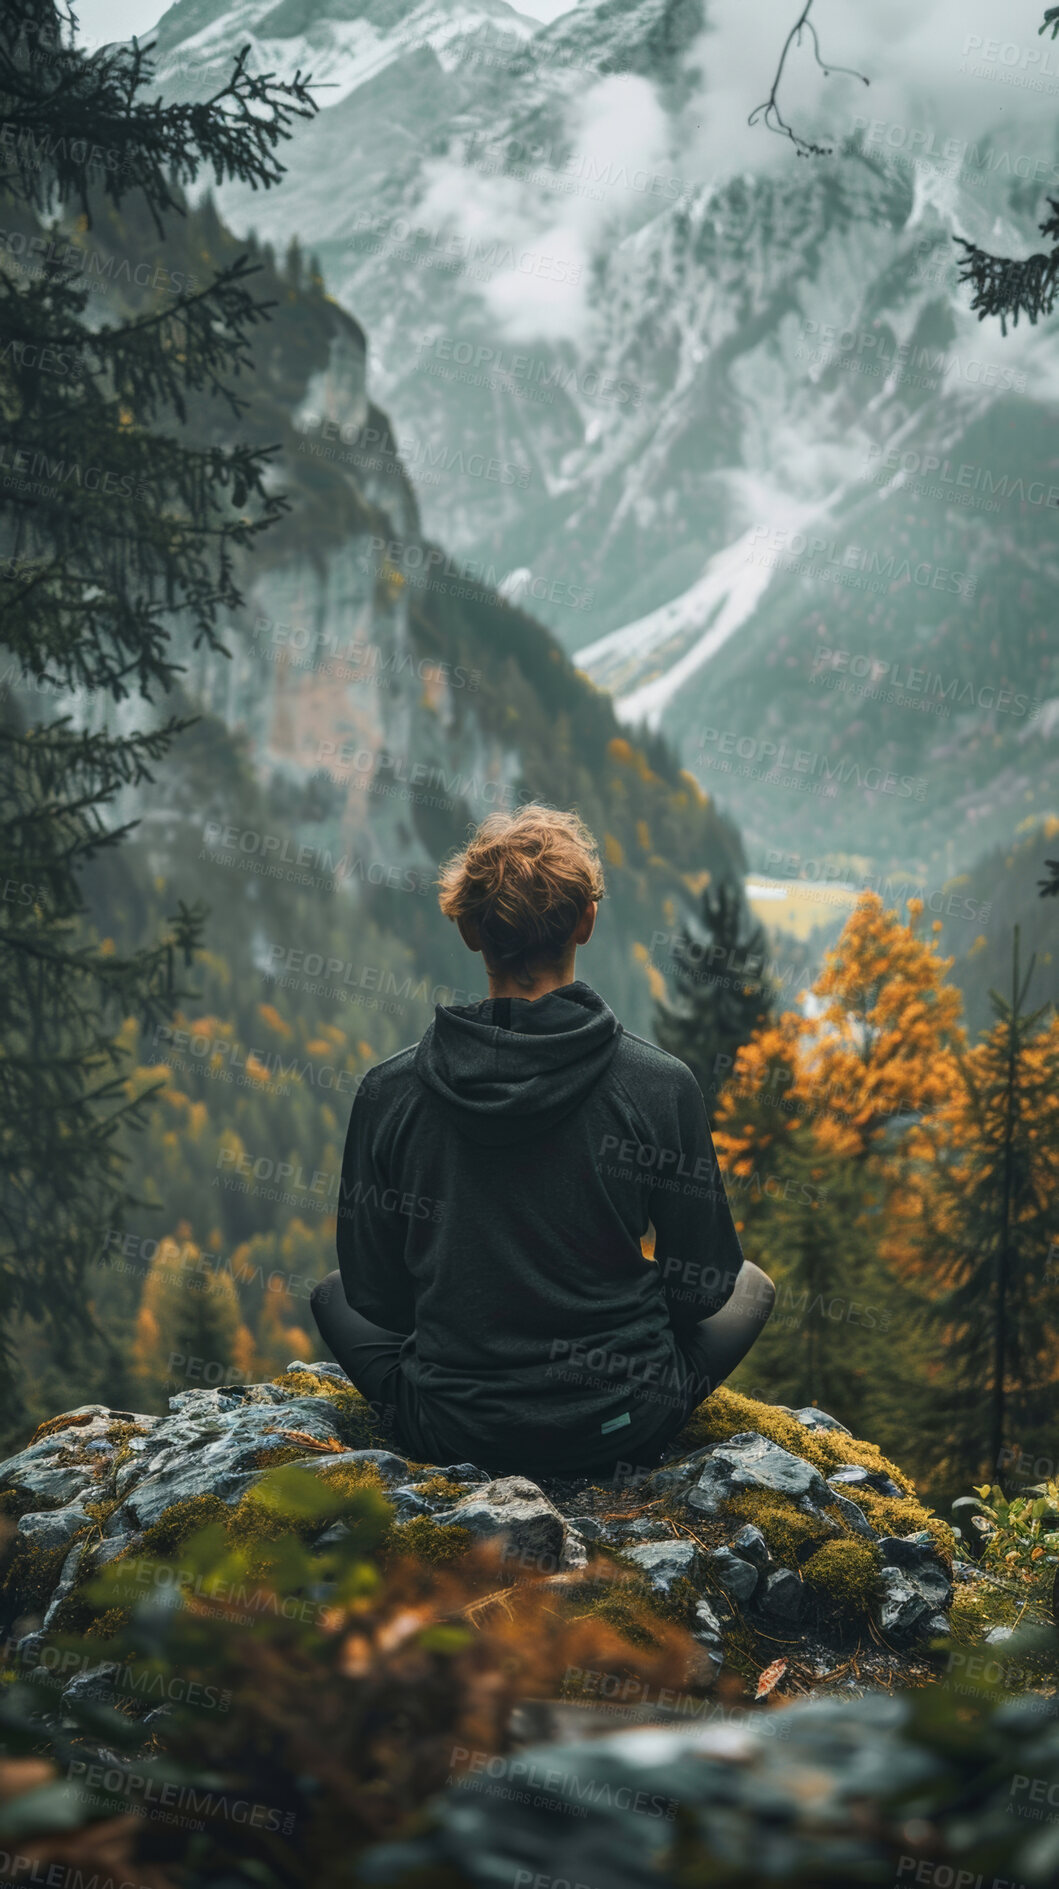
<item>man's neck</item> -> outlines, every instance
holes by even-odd
[[[565,963],[533,974],[530,983],[520,983],[507,973],[487,971],[490,999],[513,998],[534,1002],[553,991],[564,987],[575,980],[575,955],[573,952]]]

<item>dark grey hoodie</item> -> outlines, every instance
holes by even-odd
[[[420,1043],[372,1069],[355,1098],[344,1155],[337,1244],[345,1295],[353,1307],[380,1327],[409,1334],[400,1359],[424,1428],[452,1460],[468,1457],[494,1472],[593,1473],[619,1459],[647,1463],[684,1419],[693,1397],[677,1338],[729,1298],[742,1260],[697,1084],[684,1064],[625,1030],[600,996],[578,981],[537,1000],[497,999],[466,1007],[440,1007]],[[651,1223],[656,1231],[655,1260],[645,1259],[640,1242]]]

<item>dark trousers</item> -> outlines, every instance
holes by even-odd
[[[409,1335],[384,1330],[349,1306],[337,1269],[312,1290],[311,1307],[319,1332],[343,1370],[371,1406],[380,1424],[417,1460],[447,1465],[463,1459],[488,1469],[489,1439],[445,1434],[420,1407],[413,1387],[400,1367],[400,1355]],[[718,1313],[674,1335],[687,1373],[679,1405],[651,1439],[656,1460],[699,1403],[722,1384],[748,1352],[771,1313],[776,1291],[767,1276],[753,1263],[745,1260],[730,1299]],[[602,1478],[616,1465],[593,1466],[592,1473]],[[534,1466],[528,1461],[522,1473],[531,1474]]]

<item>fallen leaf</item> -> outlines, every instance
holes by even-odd
[[[784,1659],[777,1659],[764,1669],[759,1676],[755,1693],[755,1699],[759,1700],[769,1695],[774,1689],[788,1669],[788,1662]]]
[[[343,1453],[344,1446],[334,1438],[320,1439],[307,1433],[294,1431],[277,1431],[269,1434],[277,1434],[285,1440],[299,1445],[305,1449],[321,1453]]]

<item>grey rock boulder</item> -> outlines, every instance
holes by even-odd
[[[73,1705],[85,1701],[96,1701],[110,1704],[117,1698],[114,1662],[107,1662],[87,1669],[75,1675],[64,1688],[60,1700],[61,1707],[67,1710]]]
[[[849,1429],[834,1417],[814,1406],[807,1406],[790,1413],[805,1427],[815,1430],[826,1430],[851,1435]]]
[[[0,1465],[0,1490],[14,1490],[39,1498],[41,1507],[62,1506],[93,1485],[116,1448],[108,1434],[116,1423],[130,1421],[149,1426],[159,1420],[110,1410],[100,1405],[87,1405],[65,1414],[65,1421]]]
[[[832,1490],[830,1506],[837,1509],[842,1519],[851,1530],[862,1538],[874,1542],[877,1538],[877,1532],[856,1502],[837,1491]]]
[[[587,1543],[606,1539],[608,1532],[605,1524],[596,1517],[591,1515],[575,1514],[567,1518],[568,1525]]]
[[[615,1524],[611,1532],[614,1540],[623,1542],[672,1540],[671,1533],[665,1523],[646,1517],[640,1517],[630,1522]]]
[[[465,1528],[478,1540],[500,1543],[504,1561],[518,1568],[553,1573],[583,1566],[588,1559],[584,1543],[540,1488],[526,1478],[511,1476],[487,1482],[435,1517],[439,1524]]]
[[[653,1587],[664,1593],[668,1592],[673,1583],[679,1579],[693,1580],[699,1565],[699,1551],[694,1543],[686,1540],[671,1538],[667,1541],[646,1542],[624,1549],[625,1558],[645,1573]]]
[[[837,1484],[841,1487],[862,1488],[893,1499],[902,1499],[903,1493],[889,1475],[881,1471],[872,1471],[859,1464],[842,1464],[829,1474],[828,1481],[832,1487]]]
[[[768,1568],[772,1558],[763,1534],[754,1524],[745,1524],[733,1538],[730,1545],[731,1549],[744,1560],[749,1562],[762,1573]]]
[[[32,1541],[35,1546],[47,1551],[63,1546],[81,1531],[92,1526],[92,1519],[84,1509],[76,1503],[57,1510],[31,1511],[22,1515],[18,1523],[18,1534]]]
[[[400,1486],[389,1491],[387,1499],[393,1504],[395,1521],[400,1524],[420,1516],[432,1514],[432,1504],[412,1486]]]
[[[227,1411],[216,1406],[218,1391],[184,1393],[170,1401],[180,1407],[161,1422],[148,1440],[150,1446],[118,1471],[118,1493],[124,1496],[123,1507],[107,1519],[107,1535],[141,1531],[155,1523],[172,1505],[208,1494],[235,1505],[268,1468],[267,1456],[290,1448],[290,1433],[303,1433],[326,1445],[346,1441],[333,1401],[325,1397],[286,1397],[278,1407],[271,1398],[244,1399]],[[382,1450],[345,1450],[325,1454],[306,1450],[306,1465],[332,1467],[351,1460],[373,1464],[385,1480],[407,1481],[408,1466],[402,1459]],[[274,1385],[238,1388],[274,1390]]]
[[[936,1609],[949,1607],[953,1597],[952,1584],[928,1536],[920,1534],[907,1537],[883,1537],[878,1544],[884,1566],[897,1569],[930,1607]]]
[[[876,1608],[876,1619],[881,1632],[887,1637],[901,1644],[917,1636],[933,1609],[900,1569],[884,1566],[880,1575],[880,1595]]]
[[[759,1584],[759,1569],[727,1546],[718,1546],[706,1555],[706,1566],[712,1578],[730,1598],[740,1604],[744,1604],[750,1600]]]
[[[806,1597],[804,1585],[790,1569],[780,1568],[767,1576],[758,1602],[763,1615],[779,1623],[797,1624],[801,1620],[805,1607]]]
[[[47,1628],[53,1625],[63,1604],[74,1588],[85,1549],[86,1542],[82,1539],[74,1543],[65,1559],[60,1576],[43,1617],[43,1626]]]
[[[831,1499],[831,1493],[819,1471],[808,1462],[758,1433],[739,1433],[714,1449],[704,1464],[698,1480],[688,1491],[685,1500],[692,1509],[711,1515],[719,1513],[733,1493],[742,1490],[765,1491],[787,1496],[806,1512],[814,1513]]]
[[[724,1636],[724,1628],[717,1612],[703,1596],[696,1601],[693,1611],[694,1624],[690,1629],[694,1637],[705,1643],[719,1648],[723,1646]]]
[[[14,1461],[19,1465],[13,1476],[4,1475],[1,1487],[14,1489],[31,1500],[34,1508],[59,1508],[90,1497],[97,1484],[92,1467],[87,1464],[60,1464],[54,1461],[54,1452],[51,1460],[44,1459],[36,1462]],[[4,1465],[4,1471],[10,1469],[13,1465]]]
[[[936,1785],[939,1758],[926,1741],[907,1734],[908,1705],[901,1698],[802,1701],[784,1709],[782,1733],[775,1723],[714,1721],[691,1726],[644,1727],[518,1752],[518,1773],[497,1764],[495,1777],[473,1778],[471,1790],[453,1785],[429,1807],[415,1833],[368,1852],[361,1865],[365,1882],[385,1888],[446,1871],[475,1889],[501,1889],[533,1878],[589,1885],[594,1889],[671,1889],[675,1813],[681,1808],[684,1829],[701,1832],[702,1854],[696,1881],[764,1884],[893,1882],[894,1864],[885,1808],[892,1794],[906,1801]],[[643,1814],[633,1807],[658,1803],[668,1815]],[[1026,1878],[1028,1870],[1012,1866],[1009,1874]],[[575,1822],[570,1808],[585,1805]]]

